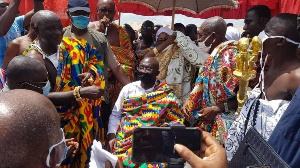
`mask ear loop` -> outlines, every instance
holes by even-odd
[[[263,45],[262,47],[261,53],[260,56],[261,54],[260,60],[261,70],[258,83],[254,88],[258,88],[261,83],[262,85],[262,86],[261,90],[264,95],[265,99],[266,97],[267,99],[266,94],[264,90],[264,72],[265,66],[267,62],[268,58],[269,55],[267,54],[265,59],[263,63]]]

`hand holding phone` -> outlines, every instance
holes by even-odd
[[[206,156],[203,159],[193,153],[193,152],[183,145],[177,144],[174,147],[175,149],[181,157],[185,159],[193,168],[227,168],[227,162],[225,149],[208,133],[203,131],[202,134],[202,139],[201,148],[202,156]]]
[[[201,132],[198,128],[185,128],[185,126],[176,126],[174,127],[144,127],[135,129],[133,135],[132,158],[133,162],[138,163],[157,163],[164,162],[162,163],[181,164],[185,162],[178,154],[174,148],[175,143],[183,144],[193,151],[197,151],[200,156]]]

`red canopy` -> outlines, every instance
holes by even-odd
[[[201,14],[193,14],[189,12],[183,11],[176,11],[177,14],[181,14],[192,17],[201,18],[208,18],[214,16],[220,16],[226,19],[244,19],[246,12],[250,7],[255,5],[262,4],[269,6],[271,10],[273,15],[280,13],[289,13],[300,14],[300,0],[239,0],[239,5],[238,9],[213,9],[206,11]],[[141,15],[149,16],[154,15],[164,15],[171,16],[173,11],[156,12],[144,6],[139,4],[125,3],[119,4],[118,0],[114,0],[117,6],[117,11],[125,13],[133,13]],[[53,11],[59,15],[62,21],[64,26],[68,25],[70,22],[68,18],[66,13],[68,0],[45,0],[44,4],[46,9]],[[20,7],[20,13],[23,14],[33,9],[33,0],[22,0]],[[91,10],[91,16],[90,14],[91,21],[97,20],[96,7],[98,0],[88,0],[90,4]]]

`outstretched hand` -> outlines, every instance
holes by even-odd
[[[201,158],[193,153],[193,152],[183,145],[177,144],[174,147],[175,149],[181,157],[185,159],[193,168],[227,168],[227,162],[225,149],[208,133],[203,131],[202,134],[202,139],[201,148],[202,156],[206,156],[203,158]]]
[[[80,91],[80,96],[83,98],[97,99],[102,98],[100,97],[104,95],[104,90],[100,88],[97,86],[92,85],[94,86],[89,86],[81,88]]]

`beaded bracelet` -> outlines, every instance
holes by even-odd
[[[79,86],[75,87],[75,89],[73,90],[73,94],[77,102],[78,101],[82,100],[82,99],[80,95],[80,89],[83,87],[80,86]]]

